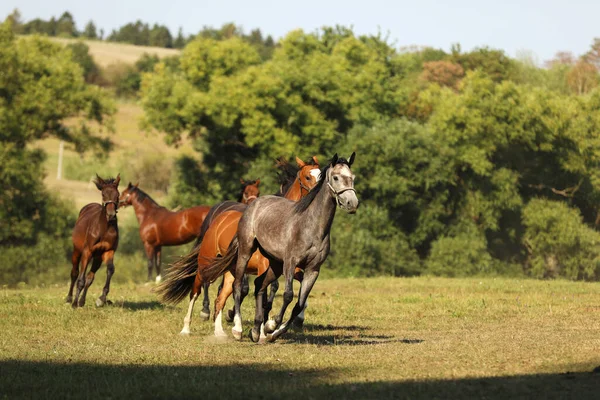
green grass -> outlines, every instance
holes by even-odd
[[[156,301],[149,285],[115,284],[109,296],[115,305],[97,310],[93,305],[104,283],[104,267],[91,287],[86,307],[75,311],[63,302],[67,284],[49,288],[0,291],[0,396],[43,398],[180,398],[185,397],[212,398],[462,398],[595,398],[600,388],[600,375],[590,372],[600,364],[600,284],[483,278],[469,279],[414,278],[330,279],[318,281],[310,298],[304,333],[290,332],[275,344],[255,345],[250,340],[218,342],[212,338],[212,324],[194,319],[190,338],[178,336],[187,304],[167,308]],[[244,302],[245,330],[250,328],[252,301]],[[128,265],[117,265],[117,274]]]

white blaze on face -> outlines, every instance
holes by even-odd
[[[316,182],[319,182],[320,178],[320,170],[318,169],[312,169],[310,172],[311,175],[315,177]]]

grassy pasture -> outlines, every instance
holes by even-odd
[[[275,344],[255,345],[250,340],[217,342],[212,336],[212,324],[194,319],[190,338],[178,336],[187,304],[167,308],[156,301],[150,286],[115,284],[109,296],[115,304],[100,310],[92,306],[104,283],[103,267],[90,290],[87,307],[74,311],[62,301],[68,288],[65,284],[47,288],[0,291],[0,397],[13,398],[179,398],[183,397],[222,398],[422,398],[597,398],[600,382],[600,374],[591,371],[600,364],[600,283],[520,280],[495,278],[467,279],[416,278],[326,279],[318,281],[310,298],[304,332],[290,332]],[[252,301],[244,302],[244,329],[250,329]]]

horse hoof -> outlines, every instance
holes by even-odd
[[[252,341],[252,342],[257,343],[260,341],[260,333],[255,331],[255,329],[252,329],[249,336]]]
[[[303,330],[303,325],[304,321],[305,320],[296,318],[293,323],[292,326],[293,330],[296,332],[302,332]]]
[[[227,315],[225,317],[226,321],[229,322],[233,322],[234,316],[234,310],[228,310]]]
[[[98,298],[95,303],[96,303],[97,308],[98,307],[102,307],[106,304],[105,303],[102,299]]]
[[[161,282],[162,280],[162,279],[161,275],[158,275],[155,279],[155,281],[157,284]]]
[[[76,302],[73,302],[71,305],[71,306],[73,309],[77,309],[78,307]]]
[[[215,331],[214,334],[215,337],[220,338],[227,338],[227,334],[223,331]]]
[[[189,330],[183,329],[179,334],[179,335],[184,336],[189,336],[191,334]]]
[[[201,311],[200,314],[200,319],[204,321],[208,321],[210,317],[210,312]]]
[[[242,339],[242,331],[239,331],[234,328],[232,328],[232,333],[235,339],[239,341]]]
[[[72,296],[67,296],[65,302],[68,303],[72,303]]]
[[[266,333],[270,333],[274,332],[277,327],[277,324],[275,320],[269,319],[265,325],[264,329]]]
[[[104,304],[108,305],[112,305],[114,303],[110,300],[106,300],[106,303]]]
[[[271,343],[275,341],[277,338],[274,334],[270,333],[266,335],[266,341]]]

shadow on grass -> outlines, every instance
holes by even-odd
[[[150,310],[163,310],[166,306],[157,301],[141,301],[137,302],[129,301],[124,301],[116,304],[116,306],[129,310],[133,311]]]
[[[300,333],[289,332],[286,336],[282,337],[282,342],[304,344],[347,346],[377,345],[393,343],[416,344],[424,342],[420,339],[401,339],[393,336],[385,335],[367,335],[363,334],[357,335],[342,335],[338,334],[324,335],[312,335],[306,332]]]
[[[331,331],[335,330],[354,331],[366,331],[370,329],[364,326],[350,325],[346,326],[342,325],[332,325],[330,324],[326,325],[318,324],[304,323],[303,326],[305,330],[310,331]]]
[[[108,365],[95,365],[79,363],[66,364],[12,360],[0,361],[0,398],[55,398],[66,399],[83,397],[92,399],[121,398],[133,399],[142,398],[199,398],[206,399],[219,398],[270,399],[293,398],[314,399],[335,397],[364,399],[441,398],[463,399],[480,398],[492,399],[527,398],[561,399],[566,398],[589,399],[596,398],[600,389],[600,374],[585,372],[508,376],[504,377],[414,381],[396,381],[345,383],[333,383],[345,377],[344,371],[332,369],[277,369],[268,365],[257,364],[230,366]]]

